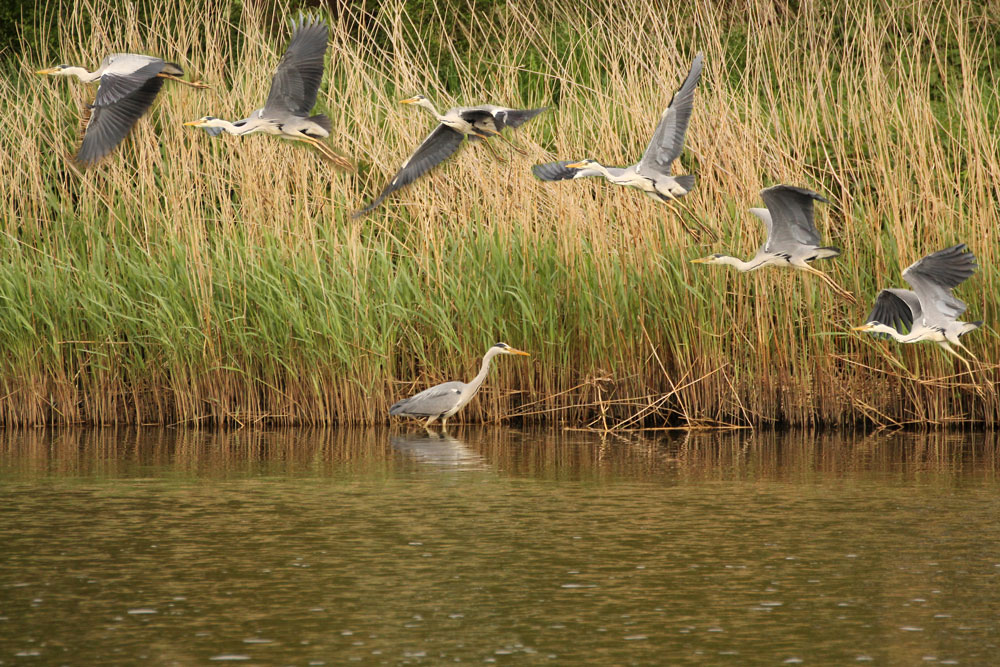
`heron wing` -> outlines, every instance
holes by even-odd
[[[149,80],[155,77],[163,70],[164,64],[163,60],[146,56],[133,56],[129,54],[124,54],[111,61],[100,78],[100,83],[95,98],[94,107],[103,107],[111,105],[139,90]]]
[[[913,264],[903,271],[903,277],[913,288],[923,310],[924,323],[931,327],[942,327],[957,319],[967,309],[967,305],[952,294],[951,290],[972,276],[978,266],[974,254],[968,251],[966,244],[962,243],[928,255]]]
[[[86,127],[84,137],[76,159],[86,165],[92,164],[106,155],[125,137],[138,119],[148,110],[164,83],[164,78],[154,77],[147,80],[138,90],[109,106],[95,106]]]
[[[693,107],[694,91],[699,81],[703,67],[703,55],[699,52],[696,56],[686,79],[681,87],[674,95],[670,103],[665,111],[639,164],[639,172],[654,172],[670,175],[672,162],[680,156]]]
[[[265,114],[272,115],[278,112],[286,112],[302,116],[306,116],[315,105],[318,91],[323,76],[328,30],[326,23],[315,17],[307,20],[304,16],[295,28],[289,45],[276,69],[264,110]]]
[[[770,221],[768,239],[764,249],[769,252],[787,252],[803,245],[818,246],[821,240],[813,219],[813,201],[828,201],[815,191],[786,185],[779,185],[763,190],[760,194],[767,208]],[[760,213],[756,213],[759,217],[764,218]]]
[[[389,183],[371,204],[355,213],[355,217],[362,215],[376,208],[389,195],[399,189],[411,183],[437,165],[456,152],[461,144],[463,137],[461,133],[445,125],[441,124],[423,141],[413,154],[409,157]]]
[[[442,414],[455,407],[465,383],[457,381],[451,381],[434,386],[406,399],[399,401],[390,408],[390,415],[437,416]]]
[[[912,330],[914,321],[919,320],[922,316],[922,311],[919,300],[916,294],[908,289],[883,289],[877,297],[866,322],[876,322],[893,328],[901,334],[905,334]]]
[[[500,108],[493,114],[494,122],[498,132],[506,127],[517,128],[547,109],[547,107],[532,109],[516,109]]]

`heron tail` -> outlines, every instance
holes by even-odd
[[[184,72],[180,65],[172,62],[165,62],[161,73],[180,77],[184,75]]]
[[[328,116],[324,114],[320,114],[309,117],[310,121],[315,123],[321,127],[329,134],[332,129],[332,123]]]
[[[683,175],[678,175],[673,177],[674,181],[681,187],[689,192],[693,189],[695,182],[695,176],[690,174]]]
[[[817,247],[816,252],[815,259],[826,259],[836,257],[840,255],[840,249],[836,247]]]
[[[965,335],[981,327],[984,321],[976,321],[974,322],[970,322],[964,323],[963,329],[959,331],[958,336],[960,337]]]

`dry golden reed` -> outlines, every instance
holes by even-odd
[[[387,2],[373,13],[344,7],[332,16],[328,66],[318,106],[333,117],[332,143],[359,162],[355,176],[333,172],[313,151],[265,136],[212,138],[181,124],[205,114],[238,119],[261,105],[288,37],[290,9],[280,3],[162,2],[117,5],[79,0],[49,7],[59,18],[54,52],[44,26],[0,78],[0,204],[6,213],[0,231],[0,421],[6,424],[77,423],[381,423],[398,397],[435,382],[471,376],[487,346],[500,339],[534,353],[529,361],[501,359],[479,398],[459,416],[470,421],[520,419],[611,429],[672,426],[996,423],[996,313],[1000,165],[995,38],[1000,18],[989,6],[953,0],[920,1],[899,9],[875,2],[756,3],[556,1],[549,3],[497,3],[477,15],[460,3],[412,17],[403,2]],[[969,373],[932,345],[902,346],[852,334],[882,286],[902,286],[900,271],[924,254],[958,242],[968,242],[982,268],[957,293],[986,325],[966,340],[984,362]],[[202,92],[167,83],[153,108],[109,159],[85,172],[73,165],[81,112],[94,92],[79,83],[32,76],[31,70],[61,62],[92,66],[115,51],[142,52],[175,61],[214,87]],[[540,183],[529,166],[554,159],[592,157],[616,165],[636,160],[696,51],[705,52],[706,66],[679,170],[697,174],[696,190],[673,209],[599,182]],[[747,208],[760,205],[758,190],[779,182],[811,187],[830,198],[817,212],[822,237],[844,253],[823,267],[864,303],[851,307],[809,276],[774,270],[745,275],[686,262],[709,251],[751,255],[765,234]],[[442,106],[486,102],[552,109],[511,135],[527,159],[494,142],[509,161],[498,164],[482,146],[471,146],[362,220],[349,215],[375,194],[433,125],[429,116],[396,102],[418,92]],[[677,216],[703,221],[718,238],[691,238]]]

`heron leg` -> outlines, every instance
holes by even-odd
[[[826,282],[829,287],[849,301],[854,304],[858,303],[856,298],[853,294],[841,287],[831,278],[825,273],[803,262],[797,266],[808,272],[818,276]]]
[[[354,166],[347,160],[333,151],[331,148],[319,140],[312,137],[301,136],[294,139],[305,142],[312,145],[323,157],[330,161],[339,168],[350,170]]]
[[[953,342],[966,353],[973,360],[980,364],[978,357],[966,346],[958,340]]]
[[[964,357],[957,352],[946,342],[940,340],[939,346],[947,352],[961,360],[966,366],[968,371],[971,373],[972,372],[972,368],[969,360]]]
[[[676,215],[681,225],[688,234],[700,241],[702,238],[702,233],[706,233],[714,239],[718,241],[718,236],[701,222],[697,217],[692,216],[694,220],[697,224],[701,231],[697,232],[687,224],[685,217],[682,213],[682,208],[675,203],[677,199],[668,199],[658,196],[659,200],[666,204],[669,209]]]
[[[157,76],[164,78],[173,80],[188,86],[200,89],[205,89],[211,87],[199,81],[191,82],[182,79],[175,76],[163,73],[159,73]]]
[[[425,429],[429,427],[437,418],[437,416],[432,416],[428,418],[429,419],[425,422],[424,427]]]
[[[481,131],[497,137],[501,140],[508,144],[511,148],[523,156],[527,156],[529,154],[524,150],[517,146],[510,140],[501,133],[489,129],[481,128]]]
[[[481,133],[477,132],[473,132],[473,134],[483,140],[484,143],[491,153],[495,159],[502,163],[506,162],[506,160],[500,156],[492,145],[488,141],[489,137]]]

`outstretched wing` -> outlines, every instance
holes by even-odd
[[[406,415],[427,417],[440,415],[454,407],[457,403],[461,392],[464,387],[464,383],[455,381],[440,384],[425,390],[409,398],[399,401],[390,408],[390,415]]]
[[[502,108],[496,111],[493,115],[496,130],[499,131],[506,127],[517,128],[547,109],[547,107],[532,109],[514,109]]]
[[[876,322],[893,328],[901,334],[905,334],[912,330],[914,321],[919,320],[922,316],[922,311],[919,300],[916,294],[910,290],[898,289],[883,289],[876,298],[872,309],[865,322]]]
[[[760,194],[766,205],[770,222],[768,239],[764,249],[769,252],[786,252],[794,250],[803,245],[818,246],[821,240],[813,219],[813,201],[827,202],[822,196],[812,190],[785,185],[779,185],[763,190]],[[758,209],[752,209],[755,214],[764,219]]]
[[[693,62],[686,80],[673,97],[668,107],[664,112],[638,167],[640,172],[653,172],[669,175],[673,161],[680,156],[693,107],[694,91],[699,81],[703,67],[703,55],[699,51]]]
[[[955,320],[967,309],[966,304],[954,296],[950,291],[971,276],[978,267],[974,254],[968,251],[966,244],[962,243],[928,255],[908,267],[901,276],[911,285],[919,300],[923,310],[924,323],[931,327],[943,327]]]
[[[387,196],[399,189],[411,183],[437,165],[456,152],[460,146],[463,138],[463,134],[441,123],[421,144],[404,164],[385,188],[371,204],[355,213],[354,217],[362,216],[380,205]]]
[[[129,132],[137,120],[148,110],[164,83],[164,78],[154,77],[149,79],[136,91],[113,104],[105,106],[94,106],[76,159],[83,164],[89,166],[109,153]]]
[[[156,77],[164,68],[164,61],[158,58],[131,54],[117,54],[108,59],[100,79],[100,83],[95,97],[94,106],[99,107],[109,106],[138,91],[150,79]]]
[[[328,32],[327,25],[321,19],[314,17],[307,20],[304,16],[295,28],[290,43],[275,72],[268,97],[264,107],[265,114],[272,115],[276,112],[288,112],[301,116],[307,115],[315,104],[319,87],[322,80]]]

